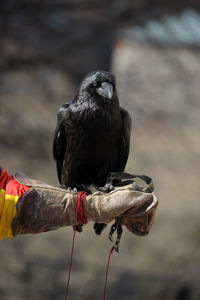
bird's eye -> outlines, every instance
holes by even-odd
[[[93,84],[94,87],[99,87],[101,84],[102,83],[98,81],[94,81]]]

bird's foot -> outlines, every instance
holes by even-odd
[[[103,192],[107,193],[113,190],[114,190],[114,185],[117,185],[118,181],[120,181],[128,176],[125,176],[128,174],[121,172],[110,172],[107,177],[105,186],[103,187],[99,187],[99,192]]]
[[[67,190],[67,186],[63,184],[59,186],[59,188]]]
[[[72,188],[70,187],[66,187],[66,190],[70,193],[77,193],[78,189],[76,187]]]
[[[98,189],[99,193],[103,192],[104,193],[108,193],[113,190],[114,190],[114,187],[112,182],[108,182],[104,185],[106,186],[100,187]]]

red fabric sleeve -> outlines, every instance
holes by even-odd
[[[7,173],[3,167],[0,167],[0,189],[5,189],[5,185],[8,175]]]
[[[17,181],[14,179],[13,175],[8,175],[4,168],[2,166],[0,169],[0,189],[4,189],[6,194],[17,196],[21,196],[30,188],[25,185],[21,184]]]

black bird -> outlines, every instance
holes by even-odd
[[[53,155],[57,165],[58,178],[61,186],[70,187],[76,187],[79,189],[86,189],[91,185],[98,187],[103,187],[106,183],[109,172],[123,172],[128,159],[129,151],[131,128],[131,118],[129,114],[126,110],[119,106],[115,77],[111,73],[100,70],[89,73],[83,80],[78,92],[72,101],[64,103],[59,110],[57,126],[55,132],[53,146]],[[100,234],[105,224],[94,223],[95,233]]]

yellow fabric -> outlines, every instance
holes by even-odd
[[[9,237],[13,237],[11,226],[12,220],[14,219],[16,212],[16,204],[19,198],[19,196],[17,196],[5,194],[5,191],[2,189],[0,189],[0,240]]]

